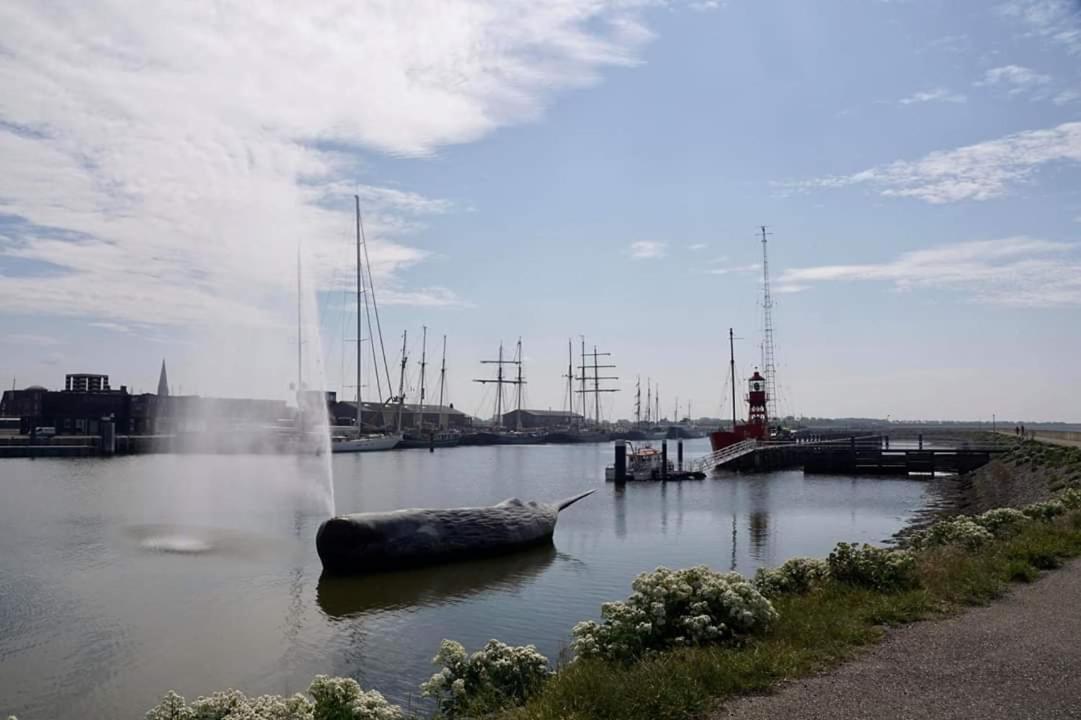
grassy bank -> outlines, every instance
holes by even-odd
[[[596,660],[581,660],[564,665],[548,684],[524,706],[502,713],[504,720],[696,718],[728,697],[768,690],[783,681],[821,671],[844,661],[864,646],[880,639],[889,627],[957,612],[966,606],[986,603],[1003,594],[1011,582],[1030,582],[1068,559],[1081,555],[1081,511],[1074,510],[1048,521],[1027,524],[1011,537],[997,539],[973,550],[955,544],[915,551],[918,588],[899,592],[879,592],[828,580],[808,594],[776,598],[773,602],[780,618],[765,635],[738,647],[689,648],[668,652],[628,665]],[[998,483],[998,496],[1009,498],[1014,484],[1025,487],[1016,497],[1045,500],[1064,489],[1081,486],[1081,450],[1026,441],[1000,458],[976,481],[983,484]]]
[[[526,705],[501,715],[508,720],[551,720],[570,718],[640,719],[689,718],[701,716],[722,698],[769,689],[779,682],[825,669],[848,658],[862,646],[880,639],[887,627],[954,612],[966,605],[984,603],[1002,594],[1011,582],[1030,582],[1043,570],[1054,568],[1066,559],[1081,555],[1081,512],[1074,511],[1049,522],[1029,525],[1012,538],[994,542],[972,552],[953,545],[917,553],[918,589],[888,593],[856,588],[831,580],[806,595],[779,598],[773,602],[781,617],[766,635],[736,648],[691,648],[666,653],[629,665],[593,660],[572,662],[560,669],[547,686]]]

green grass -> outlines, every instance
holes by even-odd
[[[1011,582],[1033,582],[1041,571],[1059,566],[1065,558],[1081,555],[1081,513],[1073,513],[1049,523],[1032,523],[1012,538],[996,541],[973,553],[956,548],[940,548],[918,555],[919,589],[892,594],[853,588],[831,581],[807,595],[780,598],[774,603],[781,617],[766,635],[737,648],[697,648],[667,652],[628,666],[595,660],[573,662],[563,666],[542,692],[523,706],[499,715],[506,720],[677,720],[699,718],[723,698],[768,690],[780,682],[832,667],[857,653],[860,648],[881,639],[885,628],[952,613],[967,605],[986,603],[1001,595]]]

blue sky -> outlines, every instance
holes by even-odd
[[[757,225],[769,224],[781,410],[808,415],[1081,420],[1081,10],[1074,0],[854,2],[640,2],[483,3],[462,1],[251,14],[227,5],[147,8],[7,5],[0,18],[0,153],[8,172],[0,173],[0,370],[19,384],[59,385],[66,370],[102,371],[139,389],[153,389],[161,356],[184,391],[284,396],[295,373],[295,244],[304,244],[306,291],[318,290],[320,312],[305,304],[308,368],[325,363],[325,380],[312,371],[305,381],[339,389],[352,259],[352,193],[362,194],[392,365],[402,329],[410,334],[410,384],[415,386],[421,326],[448,338],[449,397],[470,413],[489,414],[490,392],[468,381],[484,372],[478,361],[523,337],[530,406],[562,408],[567,339],[582,336],[613,355],[622,392],[608,398],[605,416],[630,414],[635,375],[660,382],[664,415],[692,400],[694,414],[719,414],[726,399],[727,328],[736,328],[739,374],[747,375],[759,359],[761,271]]]

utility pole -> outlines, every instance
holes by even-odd
[[[443,335],[442,356],[440,375],[439,404],[439,429],[445,429],[446,416],[444,410],[444,389],[446,370],[445,358],[446,354],[446,334]]]
[[[776,377],[776,369],[772,317],[772,304],[768,265],[767,240],[767,226],[760,225],[763,259],[763,368],[766,378],[767,404],[767,424],[769,417],[777,418]]]

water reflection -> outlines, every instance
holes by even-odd
[[[317,603],[327,616],[339,620],[372,613],[405,608],[434,606],[454,603],[490,590],[512,590],[535,578],[551,565],[558,555],[554,545],[548,544],[517,553],[462,563],[353,577],[336,576],[325,573],[320,577],[317,588]]]

